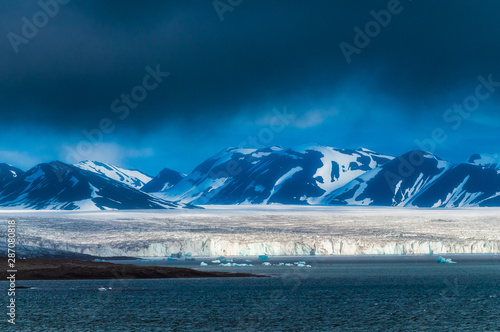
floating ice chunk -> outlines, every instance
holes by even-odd
[[[245,262],[250,263],[253,261],[251,260],[247,260],[249,259],[245,260]]]
[[[290,263],[285,263],[285,266],[289,267],[294,265]]]
[[[437,260],[438,263],[457,263],[455,262],[450,259],[443,258],[442,256],[439,256]]]
[[[278,266],[284,266],[285,264],[281,262],[278,264],[276,265]]]
[[[208,266],[208,264],[204,262],[202,262],[201,261],[200,266]]]
[[[297,264],[297,267],[305,267],[305,264]]]
[[[218,259],[215,260],[213,260],[212,263],[218,264],[222,262]]]
[[[306,268],[311,268],[313,266],[309,265],[305,265]]]
[[[108,290],[104,287],[99,287],[98,290],[101,291],[106,291]]]
[[[271,263],[267,262],[263,262],[265,263],[262,263],[262,265],[267,266],[271,266]]]
[[[242,263],[244,264],[233,263],[233,266],[238,267],[246,267],[249,265],[247,264],[246,264]]]
[[[233,265],[230,263],[222,263],[218,265],[220,266],[229,267]]]

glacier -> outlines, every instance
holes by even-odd
[[[41,211],[33,212],[18,210],[0,211],[0,236],[5,236],[7,220],[16,218],[18,245],[73,252],[80,254],[99,256],[166,257],[174,253],[188,252],[197,257],[284,255],[384,255],[463,254],[495,254],[500,252],[500,208],[429,209],[360,207],[298,206],[271,205],[267,206],[205,206],[206,210],[169,210],[105,211],[88,212],[80,211]]]

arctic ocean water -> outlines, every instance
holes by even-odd
[[[32,286],[36,289],[21,289],[17,291],[17,325],[11,330],[22,331],[346,331],[352,330],[359,331],[449,331],[500,331],[500,264],[496,257],[490,260],[468,260],[453,264],[437,264],[434,259],[381,261],[371,259],[312,262],[313,268],[284,267],[256,265],[252,268],[230,268],[229,271],[245,271],[273,275],[268,278],[130,280],[48,281],[18,281],[18,286]],[[226,270],[218,266],[209,266],[208,269]],[[107,291],[99,291],[98,287],[106,287]],[[6,282],[2,281],[1,286],[5,291]]]

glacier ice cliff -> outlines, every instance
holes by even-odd
[[[18,227],[18,244],[28,246],[35,246],[97,256],[165,257],[180,251],[190,253],[194,256],[222,256],[295,255],[310,255],[311,251],[318,255],[405,255],[428,254],[491,254],[500,252],[500,209],[479,208],[456,210],[434,210],[399,208],[344,208],[334,207],[260,208],[245,207],[191,211],[155,211],[125,212],[121,211],[41,213],[0,213],[0,223],[6,223],[9,218],[16,218]],[[0,233],[7,229],[2,226]]]

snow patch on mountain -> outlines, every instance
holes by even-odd
[[[107,177],[138,189],[141,189],[144,185],[152,180],[151,177],[137,170],[130,170],[118,167],[110,164],[94,161],[83,161],[79,163],[74,165],[75,166],[81,169],[93,172]]]
[[[492,168],[499,169],[500,171],[500,155],[499,153],[493,154],[488,154],[484,153],[486,154],[475,154],[470,157],[468,162],[471,164],[480,166],[488,168]]]
[[[266,200],[264,200],[263,204],[267,204],[269,200],[273,195],[274,193],[280,189],[282,184],[288,179],[292,178],[293,175],[299,171],[303,170],[302,169],[302,167],[294,167],[289,171],[277,180],[273,187],[271,192],[269,196]]]

